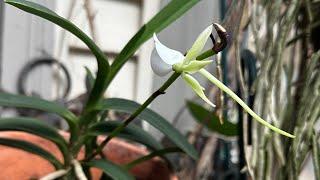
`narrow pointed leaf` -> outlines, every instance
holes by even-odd
[[[56,144],[61,151],[64,156],[64,158],[68,157],[69,152],[68,151],[68,147],[67,143],[63,137],[57,132],[57,130],[43,122],[43,121],[31,118],[17,117],[13,118],[0,118],[0,131],[20,131],[30,133],[51,141],[52,142]]]
[[[139,127],[135,125],[131,124],[129,124],[118,136],[122,138],[130,140],[141,143],[142,144],[153,150],[161,149],[162,145],[148,133],[146,131]],[[115,129],[123,123],[119,121],[106,121],[104,122],[100,122],[92,126],[89,130],[89,134],[94,135],[107,135],[113,131]]]
[[[60,116],[64,119],[66,120],[70,127],[71,128],[72,128],[76,125],[76,121],[77,117],[71,112],[69,111],[65,108],[53,102],[48,101],[34,97],[23,96],[21,95],[17,95],[6,93],[0,93],[0,106],[12,107],[21,108],[27,108],[39,110],[51,113],[54,113]]]
[[[201,0],[171,0],[165,7],[137,32],[135,36],[131,39],[116,58],[114,62],[111,66],[110,74],[108,80],[109,85],[113,79],[118,72],[128,59],[133,56],[140,46],[150,38],[151,38],[153,34],[159,32],[169,25],[184,14],[187,11]]]
[[[237,126],[236,124],[232,123],[225,119],[223,124],[220,124],[219,117],[206,109],[200,105],[192,102],[188,100],[187,105],[188,109],[196,121],[202,124],[208,129],[213,132],[226,136],[236,136],[238,135]]]
[[[98,68],[97,78],[93,89],[88,101],[88,107],[89,107],[95,104],[103,94],[106,87],[105,86],[109,70],[109,64],[105,55],[93,41],[90,37],[89,37],[75,25],[66,19],[60,16],[54,12],[47,8],[43,6],[29,1],[23,0],[5,0],[5,2],[22,10],[35,15],[43,18],[67,30],[85,43],[95,56],[97,60]]]
[[[18,149],[34,154],[39,156],[49,161],[56,169],[60,169],[64,167],[63,166],[61,162],[54,156],[51,153],[36,145],[26,141],[12,139],[6,138],[0,138],[0,145],[2,145]]]
[[[134,180],[134,177],[131,175],[125,170],[121,167],[107,160],[102,159],[98,160],[92,160],[84,164],[91,167],[95,167],[100,169],[109,176],[113,179],[116,180]]]
[[[198,155],[196,151],[193,146],[189,144],[186,138],[176,129],[165,119],[157,113],[147,108],[137,117],[146,121],[153,126],[159,130],[164,134],[180,148],[189,155],[193,158],[196,159],[198,158]],[[131,113],[135,112],[135,110],[139,108],[141,105],[133,101],[122,99],[114,98],[110,98],[105,100],[104,100],[97,106],[97,110],[103,110],[110,109],[122,112]]]

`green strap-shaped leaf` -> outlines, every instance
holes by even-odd
[[[100,169],[105,173],[109,175],[112,179],[117,180],[134,180],[134,177],[131,175],[125,170],[121,167],[107,160],[102,159],[98,160],[92,160],[84,164],[91,167],[95,167]]]
[[[130,140],[141,143],[142,144],[153,150],[157,150],[162,148],[162,145],[148,133],[144,130],[141,128],[135,125],[131,124],[129,124],[118,136],[122,138]],[[89,133],[96,136],[97,135],[107,135],[113,131],[115,129],[123,123],[119,121],[106,121],[104,122],[100,122],[94,125],[89,129]]]
[[[139,30],[136,34],[127,44],[116,58],[114,62],[111,66],[110,73],[108,79],[108,85],[109,85],[117,73],[130,57],[137,51],[140,46],[150,38],[151,38],[153,34],[159,32],[169,25],[184,14],[187,11],[201,0],[173,0],[169,3],[157,14],[146,24]]]
[[[35,97],[31,97],[6,93],[0,93],[0,106],[12,107],[25,108],[35,109],[51,113],[53,113],[57,114],[66,120],[71,128],[75,126],[76,126],[76,121],[77,117],[71,112],[67,110],[67,109],[55,103],[41,99]]]
[[[196,151],[192,145],[188,143],[187,139],[176,129],[166,120],[161,116],[155,112],[150,109],[146,108],[138,117],[146,121],[159,130],[164,134],[170,138],[176,145],[193,158],[196,159],[198,158],[198,155]],[[104,110],[111,109],[122,112],[131,113],[135,112],[135,110],[139,108],[141,105],[133,101],[128,100],[124,99],[113,98],[109,98],[109,99],[104,100],[97,106],[98,110]]]
[[[64,167],[63,166],[61,162],[54,156],[50,153],[42,148],[36,145],[29,142],[20,140],[5,138],[0,138],[0,145],[2,145],[18,149],[34,154],[39,156],[49,161],[56,169],[60,169]],[[14,157],[14,154],[13,155]]]
[[[218,133],[225,136],[237,136],[238,134],[237,129],[237,125],[226,120],[225,119],[223,124],[220,124],[219,117],[214,114],[206,109],[200,105],[197,104],[190,101],[188,101],[187,104],[189,111],[196,121],[202,124],[211,131],[214,132]]]
[[[20,131],[25,132],[39,136],[43,138],[51,141],[56,144],[62,153],[65,159],[65,161],[69,154],[68,150],[68,146],[67,143],[63,137],[56,131],[56,129],[50,126],[43,122],[43,121],[31,118],[20,117],[17,117],[13,118],[0,118],[0,131]]]
[[[103,94],[106,87],[105,86],[108,74],[109,68],[109,64],[105,55],[93,41],[90,37],[89,37],[75,25],[66,19],[58,15],[54,12],[47,8],[38,4],[29,1],[23,0],[5,0],[5,2],[27,12],[43,18],[54,23],[55,24],[67,30],[83,41],[88,47],[96,57],[98,65],[98,69],[97,78],[93,89],[88,101],[88,107],[93,106],[100,98]]]

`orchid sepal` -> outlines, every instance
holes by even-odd
[[[197,80],[190,75],[186,73],[182,73],[182,76],[185,81],[192,89],[198,96],[211,106],[214,107],[216,107],[206,96],[204,92],[205,88],[203,88]]]
[[[210,25],[200,34],[192,46],[189,51],[188,51],[183,63],[185,64],[185,65],[190,63],[190,62],[195,60],[198,55],[200,54],[204,47],[212,32],[213,26],[214,25]]]
[[[181,69],[182,69],[183,72],[186,72],[192,74],[197,72],[213,62],[213,60],[206,60],[200,61],[194,60],[196,61],[193,61],[186,65],[183,65]]]

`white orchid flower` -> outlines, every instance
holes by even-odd
[[[157,75],[162,76],[174,71],[181,74],[182,77],[185,81],[193,90],[197,95],[207,103],[213,107],[216,106],[205,96],[204,89],[196,79],[191,76],[191,74],[196,73],[200,73],[210,81],[217,86],[243,107],[245,111],[249,113],[253,118],[262,124],[278,133],[286,136],[292,138],[296,137],[270,124],[264,120],[260,117],[245,104],[235,93],[222,83],[210,73],[204,69],[206,66],[212,62],[212,60],[205,60],[199,61],[195,59],[201,54],[201,53],[206,43],[212,32],[214,25],[216,29],[223,33],[226,32],[224,28],[218,24],[214,24],[206,28],[199,36],[191,48],[185,56],[180,52],[169,48],[164,45],[160,42],[155,33],[153,37],[155,42],[155,48],[152,53],[151,62],[151,66],[153,70]]]
[[[183,78],[187,83],[195,92],[199,97],[212,106],[215,107],[215,105],[205,96],[204,89],[197,80],[193,78],[190,74],[197,72],[212,62],[212,60],[197,61],[196,58],[202,51],[209,37],[212,32],[213,26],[211,25],[204,30],[199,36],[192,47],[188,52],[186,56],[185,56],[180,52],[169,48],[164,45],[160,42],[154,33],[155,49],[152,55],[151,62],[151,66],[153,70],[157,75],[162,76],[174,71],[181,73]]]

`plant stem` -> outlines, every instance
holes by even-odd
[[[182,152],[180,148],[174,147],[170,148],[168,148],[156,151],[153,152],[145,156],[139,158],[129,163],[124,166],[125,168],[125,169],[129,170],[136,166],[137,165],[143,162],[151,159],[155,157],[162,156],[169,153],[173,153]]]
[[[165,90],[180,76],[180,73],[176,73],[176,71],[163,85],[146,100],[136,111],[119,126],[114,130],[113,130],[110,134],[99,146],[94,153],[87,157],[89,158],[86,159],[91,159],[97,155],[102,151],[104,147],[112,138],[116,136],[127,126],[145,109],[160,95],[165,94]]]
[[[245,104],[237,95],[221,82],[212,75],[207,71],[204,69],[202,69],[198,72],[207,78],[213,83],[226,93],[233,99],[241,106],[243,107],[245,111],[249,113],[252,117],[262,124],[274,131],[285,136],[292,138],[296,137],[292,135],[270,124],[264,120],[260,117]]]
[[[126,119],[123,123],[110,133],[110,134],[99,146],[96,150],[95,152],[88,156],[85,160],[89,160],[93,158],[101,152],[106,144],[114,137],[116,136],[127,126],[145,109],[160,95],[165,94],[165,92],[170,85],[182,74],[180,73],[175,72],[175,73],[171,75],[167,81],[156,91],[134,112],[131,116]],[[207,58],[215,54],[216,54],[213,50],[209,49],[211,50],[206,51],[200,55],[195,59],[199,60],[202,60]]]

